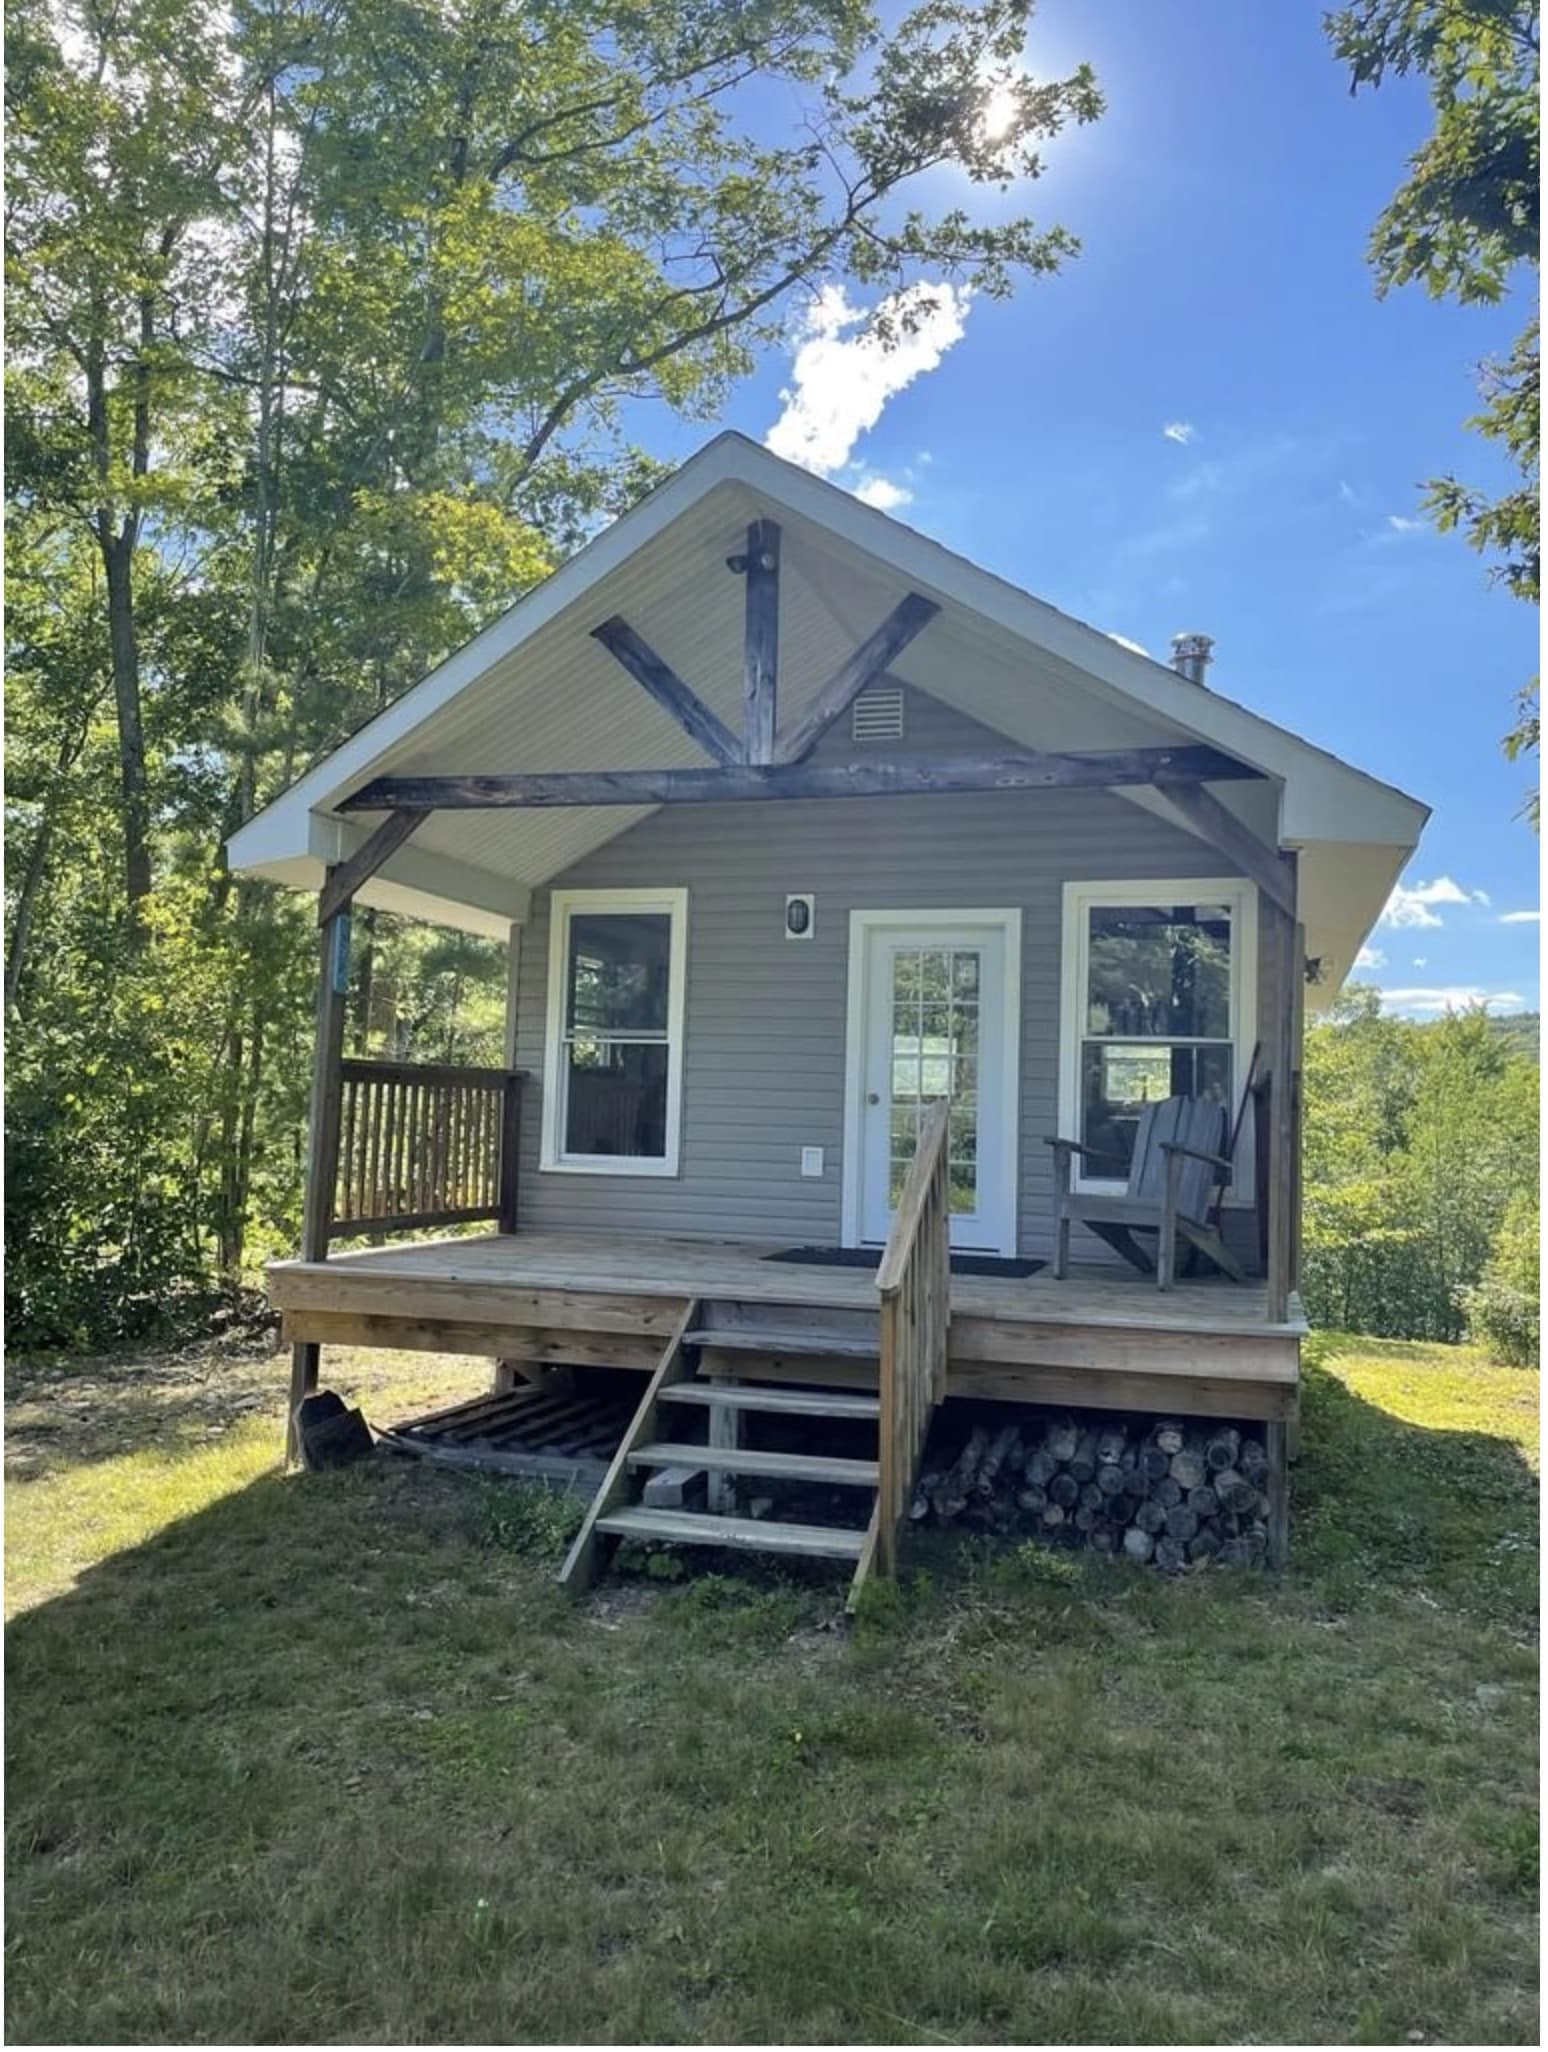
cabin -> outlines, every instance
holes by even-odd
[[[1083,624],[741,437],[723,433],[477,637],[315,766],[229,841],[231,868],[318,897],[319,989],[303,1246],[267,1278],[292,1354],[292,1421],[331,1343],[489,1356],[502,1387],[599,1369],[632,1371],[640,1395],[566,1570],[582,1584],[623,1536],[836,1555],[865,1577],[890,1572],[932,1414],[947,1397],[1260,1423],[1269,1453],[1270,1543],[1282,1558],[1304,1318],[1298,1298],[1300,1054],[1305,1017],[1332,1000],[1417,842],[1427,808],[1212,687],[1206,638],[1181,636],[1170,666]],[[475,1069],[345,1058],[351,908],[365,904],[499,939],[510,949],[505,1065]],[[738,1515],[747,1479],[805,1474],[857,1492],[858,1530]],[[671,1461],[705,1469],[704,1509],[651,1510],[641,1480]],[[769,1448],[759,1423],[799,1416],[807,1450]]]

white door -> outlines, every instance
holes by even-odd
[[[950,1099],[949,1148],[952,1246],[962,1249],[1014,1254],[1016,1237],[1014,1112],[1017,1004],[1014,977],[1019,935],[1016,914],[996,914],[980,923],[955,915],[911,917],[906,925],[857,915],[852,944],[862,952],[859,1021],[861,1060],[850,1072],[858,1086],[859,1238],[865,1243],[885,1243],[926,1105],[941,1096]]]

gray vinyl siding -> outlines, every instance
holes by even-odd
[[[1068,880],[1224,874],[1231,866],[1202,843],[1107,792],[1055,792],[665,808],[555,879],[559,887],[687,888],[688,928],[680,1174],[667,1179],[541,1171],[539,1165],[549,938],[548,891],[538,892],[520,944],[516,1063],[528,1072],[519,1208],[526,1226],[832,1244],[840,1239],[849,916],[852,909],[1021,908],[1022,920],[1019,1238],[1024,1254],[1050,1252],[1050,1154],[1041,1139],[1056,1129],[1063,884]],[[910,693],[908,740],[885,751],[965,752],[1006,745],[933,701]],[[805,890],[816,895],[815,937],[795,944],[781,935],[785,895]],[[800,1176],[802,1146],[825,1149],[822,1179]],[[846,729],[822,750],[832,760],[854,753]],[[1083,1235],[1082,1259],[1097,1256],[1099,1244]]]

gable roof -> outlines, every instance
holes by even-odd
[[[1027,748],[1070,749],[1208,743],[1253,765],[1267,781],[1219,787],[1219,794],[1267,843],[1302,850],[1302,890],[1311,946],[1341,978],[1416,843],[1429,809],[1295,734],[1064,613],[735,433],[722,433],[507,612],[329,754],[229,840],[232,868],[315,890],[326,864],[353,852],[370,825],[339,817],[338,803],[377,774],[688,766],[704,758],[590,635],[604,618],[621,613],[734,729],[740,722],[743,587],[724,567],[754,517],[775,517],[782,526],[779,721],[789,722],[843,658],[910,589],[934,599],[942,611],[893,664],[893,673]],[[434,814],[361,893],[362,901],[495,934],[524,916],[529,892],[644,816],[645,808],[576,808],[562,811]],[[1163,797],[1147,789],[1126,795],[1173,818]]]

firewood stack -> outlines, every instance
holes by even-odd
[[[1058,1417],[1049,1422],[974,1427],[950,1464],[922,1472],[911,1509],[915,1523],[1035,1536],[1058,1543],[1081,1545],[1174,1573],[1211,1563],[1257,1567],[1267,1558],[1268,1460],[1263,1440],[1228,1425],[1187,1428],[1176,1422],[1092,1427]]]

